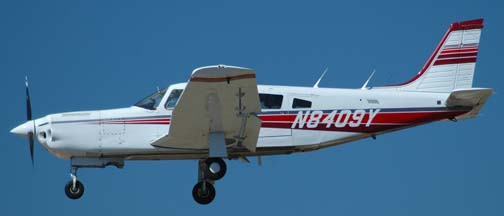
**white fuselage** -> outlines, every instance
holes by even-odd
[[[256,152],[229,149],[229,157],[253,155],[285,154],[300,151],[306,151],[339,144],[433,121],[451,118],[466,112],[446,109],[445,102],[449,94],[445,93],[429,93],[396,91],[392,89],[341,89],[258,85],[259,94],[282,95],[279,106],[263,108],[258,116],[263,120]],[[37,138],[50,152],[61,158],[68,159],[75,157],[119,157],[132,160],[138,159],[190,159],[203,158],[208,155],[208,149],[157,148],[150,145],[153,141],[169,133],[171,116],[173,110],[164,106],[171,91],[175,89],[184,89],[186,83],[170,85],[156,109],[150,110],[134,106],[127,108],[93,111],[86,111],[52,114],[36,120]],[[309,108],[306,103],[293,108],[294,99],[312,102]]]

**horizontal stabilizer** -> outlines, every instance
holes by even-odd
[[[493,90],[488,88],[471,88],[467,89],[460,89],[452,91],[445,104],[449,107],[472,107],[472,111],[460,116],[456,119],[463,119],[476,117],[490,95],[492,94]]]

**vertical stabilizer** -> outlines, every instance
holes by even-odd
[[[483,27],[483,19],[477,19],[452,24],[430,57],[417,75],[407,82],[396,86],[399,90],[410,91],[437,92],[450,92],[455,89],[472,88],[473,79],[480,40],[481,30]]]

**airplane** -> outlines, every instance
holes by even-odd
[[[27,79],[25,84],[27,121],[11,130],[13,134],[28,138],[32,165],[35,139],[55,157],[70,161],[70,179],[65,186],[65,194],[71,199],[78,199],[84,194],[84,185],[76,177],[79,168],[103,168],[107,166],[123,168],[126,160],[198,160],[198,177],[192,193],[195,202],[205,205],[212,202],[216,194],[214,183],[225,176],[227,169],[224,159],[248,161],[248,157],[264,156],[297,153],[317,150],[367,138],[375,138],[379,135],[438,121],[448,120],[455,121],[476,117],[493,91],[489,88],[473,88],[473,80],[483,19],[475,19],[452,24],[420,71],[409,81],[396,85],[368,87],[369,78],[362,88],[352,89],[330,88],[318,88],[319,79],[313,87],[257,85],[255,71],[247,68],[223,65],[206,66],[195,69],[187,82],[175,84],[151,94],[130,107],[117,109],[69,112],[52,114],[33,120]]]

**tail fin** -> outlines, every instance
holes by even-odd
[[[472,87],[474,73],[481,31],[483,27],[483,19],[477,19],[452,24],[430,57],[417,75],[407,82],[396,86],[399,90],[410,91],[439,92],[450,92],[455,89],[468,88]]]

